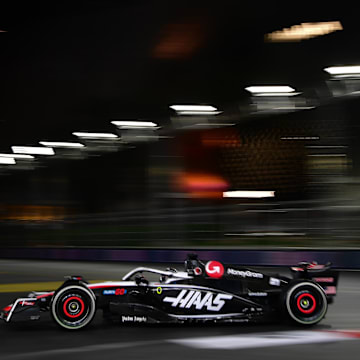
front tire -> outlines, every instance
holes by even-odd
[[[51,304],[51,314],[56,323],[63,328],[70,330],[76,330],[84,327],[92,321],[95,315],[96,308],[95,297],[92,291],[83,286],[75,285],[70,285],[61,289],[55,294]]]
[[[313,325],[321,321],[325,316],[328,307],[328,303],[324,291],[317,284],[307,281],[302,281],[294,284],[289,287],[286,293],[285,300],[286,311],[290,318],[292,320],[301,325]]]

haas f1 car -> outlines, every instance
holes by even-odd
[[[126,274],[121,281],[114,281],[92,284],[87,283],[81,276],[69,276],[59,289],[48,292],[32,292],[26,297],[16,299],[12,304],[5,307],[0,314],[0,318],[7,322],[19,320],[38,320],[42,312],[49,311],[54,321],[63,328],[73,330],[83,328],[91,322],[97,310],[101,310],[106,318],[116,318],[123,323],[174,323],[214,321],[219,322],[255,322],[281,320],[287,319],[301,325],[314,325],[324,318],[328,307],[336,293],[338,273],[330,268],[330,264],[325,265],[303,262],[291,268],[292,276],[288,277],[277,274],[266,274],[257,270],[237,266],[225,265],[217,261],[200,261],[195,254],[189,254],[185,262],[185,269],[181,271],[171,268],[161,270],[145,267],[138,267]],[[150,281],[148,277],[160,277],[159,281]]]

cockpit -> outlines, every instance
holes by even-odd
[[[135,281],[139,285],[147,285],[151,281],[160,281],[160,283],[169,283],[180,280],[193,279],[194,274],[197,276],[202,274],[205,268],[205,264],[199,260],[196,254],[189,254],[185,262],[185,271],[179,271],[174,268],[168,268],[165,270],[161,270],[148,267],[139,267],[132,270],[123,277],[124,281],[131,280]],[[160,275],[159,280],[155,279],[156,275]]]
[[[145,267],[139,267],[132,270],[123,277],[124,281],[134,280],[138,285],[147,285],[151,281],[155,281],[154,275],[160,275],[160,280],[159,278],[160,283],[169,283],[178,280],[192,279],[193,277],[187,272],[177,271],[176,269],[168,268],[166,271],[157,269]]]

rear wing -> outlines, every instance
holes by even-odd
[[[307,262],[301,262],[296,266],[291,268],[294,278],[303,279],[308,279],[313,281],[317,283],[323,288],[326,295],[327,295],[328,299],[332,299],[336,295],[337,291],[337,287],[339,276],[339,272],[331,268],[332,263],[328,263],[324,265],[317,264],[316,262],[309,263]]]

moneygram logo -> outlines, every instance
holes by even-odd
[[[216,278],[220,278],[223,276],[224,272],[224,268],[222,264],[220,262],[216,261],[208,261],[205,267],[206,272],[209,277]]]
[[[172,307],[176,307],[189,309],[194,306],[196,310],[201,310],[205,308],[209,311],[217,311],[221,310],[225,303],[225,300],[231,300],[234,296],[227,294],[218,294],[216,295],[210,292],[203,294],[199,291],[191,290],[182,290],[177,297],[165,297],[162,301],[170,303]]]
[[[263,274],[250,271],[249,270],[245,271],[229,268],[227,270],[227,274],[235,276],[254,278],[263,278]]]

